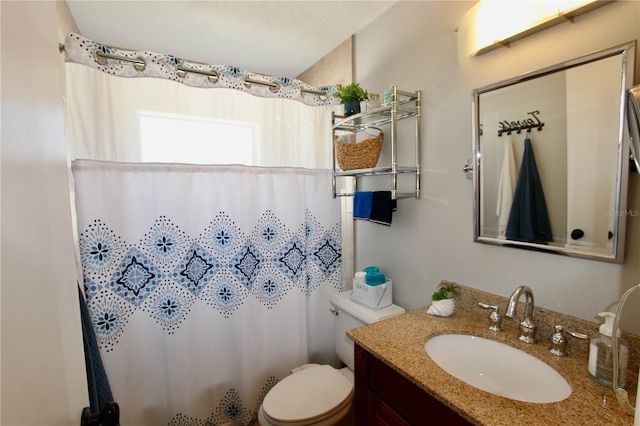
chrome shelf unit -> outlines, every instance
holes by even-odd
[[[421,111],[421,91],[409,92],[400,90],[395,86],[391,86],[391,104],[385,106],[347,117],[333,113],[332,120],[332,136],[333,164],[332,185],[334,198],[345,196],[353,196],[354,192],[337,192],[337,177],[355,177],[357,189],[358,178],[366,176],[383,175],[391,175],[391,199],[412,198],[419,198],[420,194]],[[385,132],[385,140],[389,140],[391,159],[390,165],[366,169],[342,171],[338,168],[335,153],[335,132],[344,132],[356,134],[371,127],[379,128],[386,125],[390,125],[390,133]],[[407,166],[398,165],[397,149],[399,144],[397,130],[397,121],[413,118],[415,122],[415,139],[414,143],[415,163]],[[411,192],[398,192],[398,174],[415,174],[415,190]]]

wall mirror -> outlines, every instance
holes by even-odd
[[[629,165],[629,147],[625,132],[625,113],[626,91],[633,83],[635,41],[484,87],[473,91],[474,113],[473,169],[474,191],[474,242],[543,251],[617,263],[623,263],[625,217],[634,213],[626,210],[626,196]]]

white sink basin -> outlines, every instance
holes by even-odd
[[[508,345],[488,339],[467,335],[447,334],[433,337],[425,343],[425,350],[435,363],[450,374],[470,385],[490,393],[519,401],[535,403],[549,403],[564,400],[571,394],[571,388],[564,378],[555,370],[544,362],[522,351]]]

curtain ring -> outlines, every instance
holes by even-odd
[[[121,56],[105,53],[99,50],[94,50],[93,55],[95,61],[100,65],[105,65],[108,59],[126,62],[133,63],[134,68],[138,71],[145,71],[146,65],[143,59],[139,57],[137,58],[130,58],[125,56]]]

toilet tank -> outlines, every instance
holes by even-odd
[[[334,322],[334,328],[336,352],[339,358],[349,369],[354,370],[354,342],[345,334],[348,330],[376,322],[405,312],[404,308],[394,305],[390,305],[380,309],[374,310],[351,300],[351,290],[335,294],[331,298],[331,304],[337,312]]]

